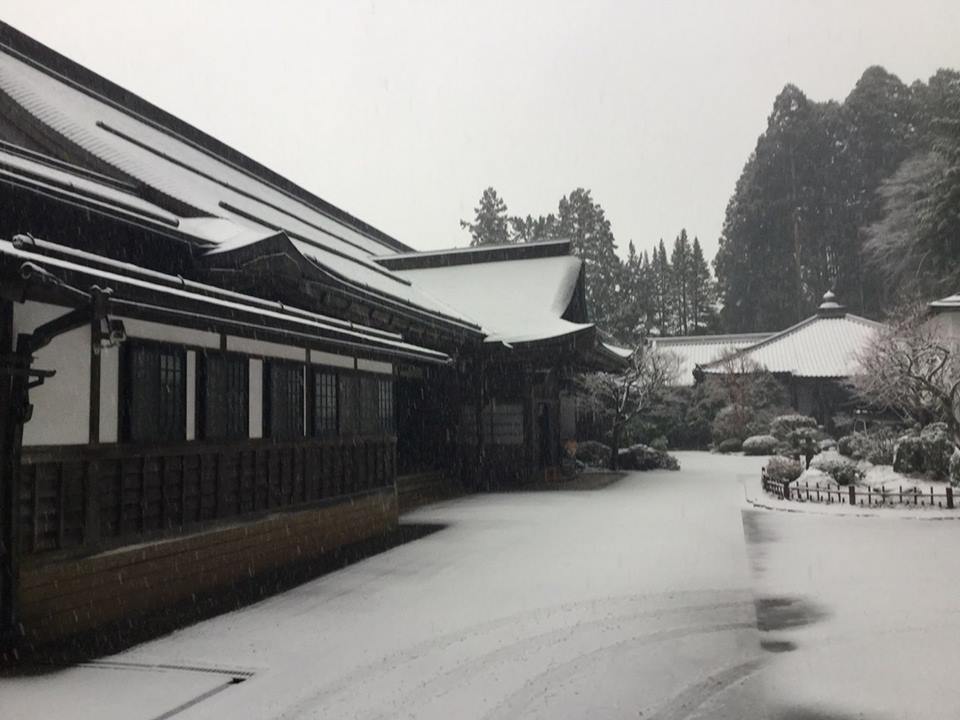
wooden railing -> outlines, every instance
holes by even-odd
[[[939,493],[932,487],[925,491],[915,488],[865,487],[852,485],[842,486],[832,482],[816,483],[773,480],[764,471],[762,475],[763,490],[778,498],[793,501],[832,504],[846,504],[865,507],[896,506],[919,506],[952,509],[956,506],[954,488],[946,485]]]
[[[187,443],[178,445],[142,447],[128,446],[29,448],[24,450],[19,497],[18,534],[20,554],[84,554],[199,529],[209,524],[296,507],[394,486],[396,470],[396,441],[391,435],[338,440],[304,439],[285,443],[259,440],[228,443]]]

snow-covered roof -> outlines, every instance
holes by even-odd
[[[212,246],[233,249],[262,239],[269,230],[284,229],[302,255],[358,287],[444,317],[452,316],[451,308],[377,264],[373,258],[397,248],[332,217],[311,204],[187,138],[47,68],[41,68],[0,47],[0,90],[23,110],[52,131],[127,177],[196,210],[195,217],[179,218],[128,193],[120,193],[110,200],[163,216],[185,232],[196,234]],[[115,194],[109,189],[84,188],[86,192]],[[63,181],[53,169],[45,168],[48,178]],[[26,164],[21,160],[7,158],[7,163]]]
[[[844,312],[842,307],[826,297],[817,314],[805,320],[739,352],[737,356],[771,372],[810,378],[840,378],[855,375],[859,369],[858,357],[869,345],[878,330],[884,327],[881,323]],[[702,371],[721,375],[726,369],[721,364],[715,362],[702,366]]]
[[[581,269],[581,261],[575,257],[564,255],[550,257],[411,269],[396,272],[416,286],[460,312],[467,319],[476,322],[487,335],[486,342],[521,343],[559,337],[591,328],[592,324],[572,322],[563,318],[575,296]]]
[[[48,243],[38,243],[38,252],[26,245],[0,240],[0,255],[18,262],[30,262],[57,276],[63,272],[74,272],[100,281],[114,290],[113,302],[121,306],[126,303],[139,308],[140,302],[131,302],[125,295],[124,288],[146,291],[204,306],[216,317],[222,314],[231,320],[236,312],[257,318],[262,327],[275,329],[278,321],[297,328],[299,332],[307,336],[398,355],[444,362],[450,360],[446,354],[404,342],[399,335],[287,306],[278,302],[269,301],[146,269]],[[71,260],[43,254],[42,249],[54,249],[71,253]]]
[[[929,303],[929,307],[935,310],[960,310],[960,293],[954,294]]]
[[[694,336],[659,337],[652,339],[652,345],[661,350],[670,353],[676,357],[678,362],[678,372],[676,382],[677,386],[690,386],[694,384],[694,369],[698,366],[705,365],[728,355],[732,352],[747,348],[770,337],[771,333],[744,333],[738,334]]]

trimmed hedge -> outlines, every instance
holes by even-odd
[[[842,459],[831,459],[819,461],[816,466],[820,470],[829,475],[838,485],[845,486],[858,483],[862,481],[864,477],[864,473],[854,461]]]
[[[781,456],[775,456],[770,459],[765,467],[768,477],[775,481],[784,482],[784,481],[791,482],[796,480],[803,472],[800,463]]]
[[[611,448],[605,444],[595,441],[582,441],[577,444],[576,459],[587,466],[601,468],[605,468],[609,467],[612,454]]]
[[[741,451],[742,444],[740,440],[735,438],[730,438],[720,442],[717,446],[717,451],[724,454],[729,453]]]
[[[778,439],[771,435],[755,435],[747,438],[742,444],[743,452],[747,455],[770,455],[775,453],[779,443]]]
[[[659,469],[680,470],[678,459],[664,451],[659,450],[647,445],[637,444],[627,448],[621,449],[618,454],[619,468],[625,470],[648,470]]]
[[[817,421],[812,417],[795,414],[777,416],[770,422],[770,434],[781,440],[787,440],[792,432],[804,428],[811,428],[815,430],[817,427]]]

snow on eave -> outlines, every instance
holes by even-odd
[[[302,309],[289,307],[282,304],[236,293],[172,276],[165,276],[154,271],[147,271],[157,279],[167,280],[163,284],[92,267],[70,261],[22,250],[7,241],[0,240],[0,254],[35,263],[39,265],[74,272],[108,281],[172,296],[229,310],[244,312],[270,320],[278,320],[305,327],[306,331],[312,330],[328,331],[355,338],[358,343],[367,343],[386,349],[393,349],[414,353],[444,361],[449,360],[449,356],[441,352],[404,342],[401,336],[336,319],[314,314]],[[122,269],[129,270],[134,267],[128,265]],[[215,297],[216,293],[230,297]]]
[[[928,303],[928,307],[935,311],[942,310],[953,310],[960,309],[960,293],[957,293]]]
[[[481,253],[493,251],[507,251],[514,250],[521,254],[523,248],[542,246],[558,246],[571,243],[568,239],[554,239],[523,243],[490,244],[475,246],[455,247],[436,250],[414,251],[373,256],[373,260],[387,260],[426,257],[472,253]]]

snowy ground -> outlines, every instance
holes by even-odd
[[[406,517],[406,521],[443,523],[444,529],[245,609],[198,624],[92,666],[26,679],[0,679],[0,718],[267,718],[750,718],[960,717],[960,695],[950,683],[960,666],[953,578],[957,576],[960,521],[929,522],[891,518],[839,518],[758,510],[745,503],[742,481],[756,478],[765,459],[679,453],[683,470],[632,474],[601,491],[490,494],[433,505]],[[224,677],[250,677],[225,688]]]

